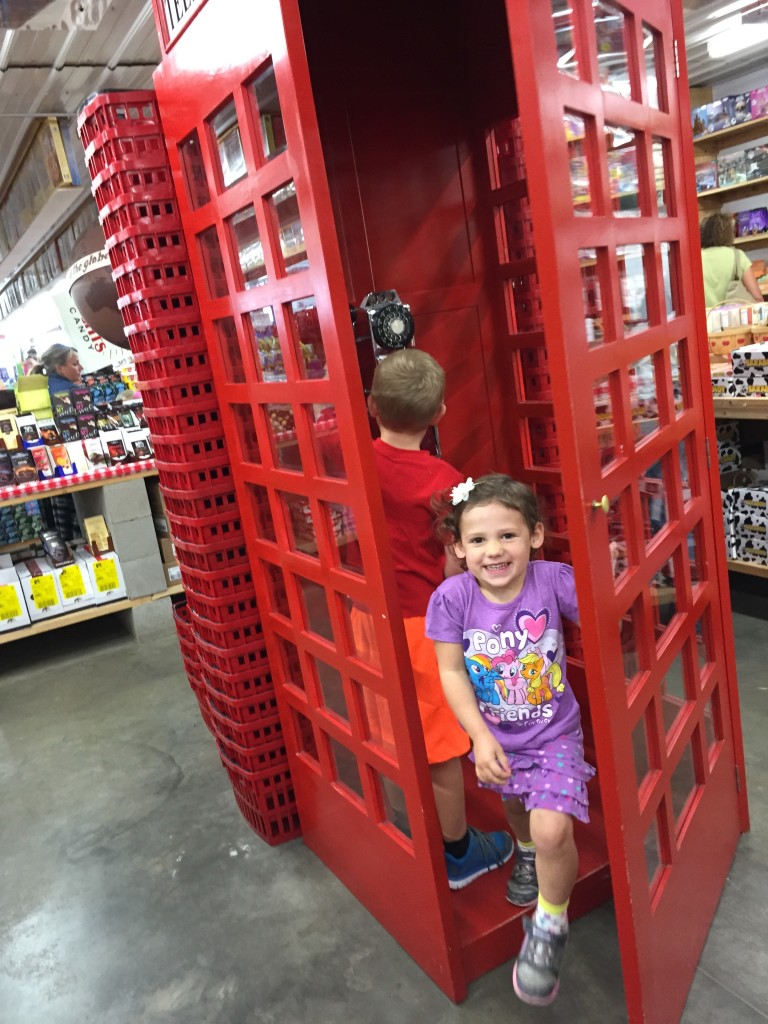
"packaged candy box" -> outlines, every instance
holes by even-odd
[[[762,118],[768,116],[768,86],[764,86],[750,91],[750,104],[751,116],[753,119]]]

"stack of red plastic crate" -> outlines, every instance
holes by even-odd
[[[283,738],[210,363],[155,97],[151,92],[98,94],[83,107],[78,124],[118,294],[119,306],[135,362],[155,451],[159,478],[186,594],[186,603],[175,607],[174,615],[185,667],[204,719],[216,741],[241,811],[255,831],[273,845],[301,833]]]

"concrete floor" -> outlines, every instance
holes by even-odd
[[[464,1005],[454,1006],[299,840],[272,850],[255,837],[237,812],[226,776],[185,681],[174,635],[138,644],[107,617],[94,624],[3,647],[0,654],[0,857],[0,1024],[338,1024],[342,1020],[381,1024],[529,1024],[617,1024],[626,1020],[613,915],[609,905],[574,924],[559,1001],[546,1011],[525,1007],[512,994],[507,965],[475,982]],[[757,1024],[768,1021],[768,910],[765,899],[768,858],[768,693],[766,628],[763,621],[737,615],[736,626],[753,830],[743,838],[682,1019],[685,1024]]]

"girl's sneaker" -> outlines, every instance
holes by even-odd
[[[507,888],[507,900],[515,906],[524,907],[529,905],[536,901],[538,896],[538,883],[535,862],[535,852],[528,855],[517,849],[515,857],[515,862]]]
[[[568,933],[559,935],[545,931],[535,926],[531,918],[525,917],[522,922],[525,935],[522,947],[513,970],[513,986],[516,994],[523,1001],[531,1005],[542,1006],[550,1004],[557,996],[559,989],[559,976]]]
[[[512,836],[505,832],[482,832],[469,826],[469,845],[464,857],[457,858],[446,852],[445,856],[449,885],[452,890],[463,888],[482,875],[499,867],[511,858],[514,846]]]

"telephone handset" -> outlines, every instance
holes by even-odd
[[[395,289],[368,293],[361,302],[358,308],[350,307],[355,336],[358,347],[358,356],[365,396],[369,395],[376,364],[394,351],[414,346],[415,324],[408,304],[403,303]],[[441,458],[438,433],[436,427],[430,427],[420,447]],[[377,436],[376,423],[372,420],[373,434]]]

